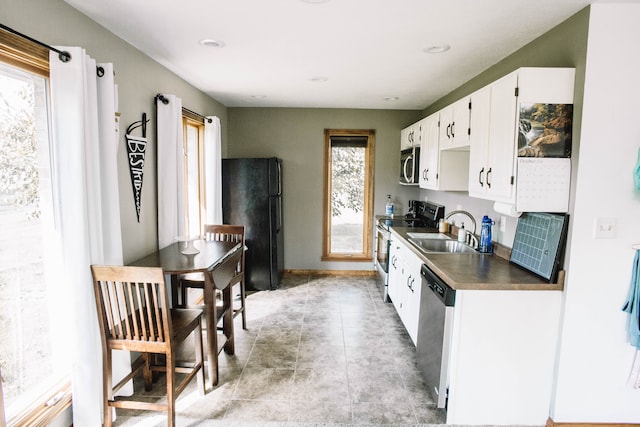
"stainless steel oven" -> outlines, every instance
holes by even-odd
[[[384,223],[388,220],[380,219],[376,226],[376,238],[375,261],[376,269],[377,271],[383,286],[382,290],[383,292],[383,301],[388,302],[388,292],[387,294],[388,284],[389,258],[390,238],[390,232],[388,226]]]

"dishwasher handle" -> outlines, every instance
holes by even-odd
[[[422,281],[441,301],[444,305],[453,307],[455,304],[455,297],[456,291],[449,286],[432,271],[427,265],[423,264],[421,270]]]

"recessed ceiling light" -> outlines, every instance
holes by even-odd
[[[320,4],[329,2],[331,0],[301,0],[302,2],[312,4]]]
[[[251,95],[251,98],[256,99],[264,99],[268,97],[265,95]]]
[[[221,48],[225,46],[225,44],[223,41],[212,39],[203,39],[199,41],[200,44],[204,46],[209,47]]]
[[[309,81],[318,83],[325,82],[329,79],[328,78],[323,76],[316,76],[309,79],[311,80]]]
[[[388,97],[384,97],[383,100],[388,101],[396,101],[400,99],[398,96],[386,96]]]
[[[451,48],[450,45],[444,44],[440,45],[435,45],[424,48],[424,52],[433,54],[445,52],[449,50]]]

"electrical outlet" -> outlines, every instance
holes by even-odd
[[[595,219],[594,228],[594,238],[598,239],[607,238],[617,238],[617,218],[609,218],[599,217]]]
[[[500,220],[499,225],[500,231],[504,233],[505,231],[506,233],[506,216],[500,216]]]

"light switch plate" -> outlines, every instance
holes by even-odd
[[[506,216],[500,216],[500,220],[499,227],[501,232],[506,232]]]
[[[594,224],[594,238],[598,239],[609,238],[617,238],[617,218],[613,218],[597,217]]]

